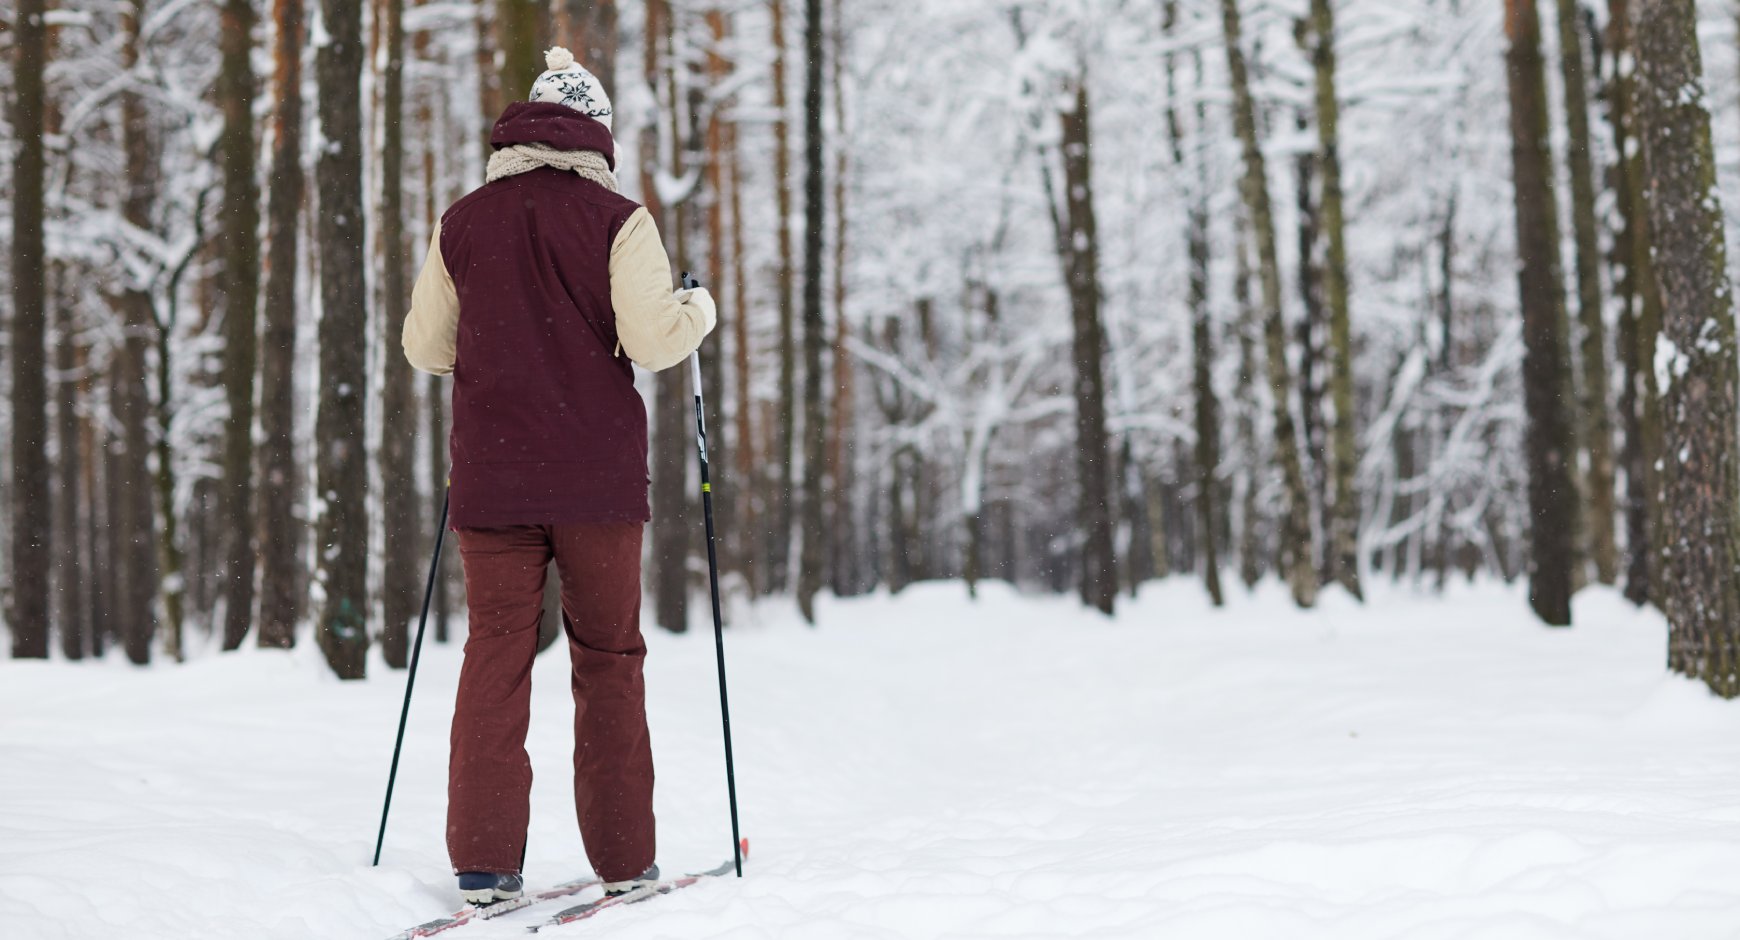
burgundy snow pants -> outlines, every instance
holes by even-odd
[[[574,786],[579,825],[588,858],[596,874],[609,882],[638,876],[654,862],[653,767],[644,706],[644,646],[639,627],[642,523],[604,523],[457,529],[471,614],[451,736],[447,841],[454,871],[520,872],[525,849],[532,773],[525,744],[529,723],[530,685],[548,563],[554,558],[561,575],[563,619],[571,654],[575,715]]]

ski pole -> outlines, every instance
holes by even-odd
[[[713,622],[715,634],[724,746],[733,841],[733,858],[737,877],[742,878],[742,841],[740,837],[726,680],[726,671],[722,632],[722,620],[714,523],[699,352],[691,352],[690,363],[693,386],[700,476],[705,523]],[[698,288],[700,283],[687,272],[683,272],[681,278],[684,289]]]
[[[428,576],[423,604],[409,666],[406,686],[377,839],[372,866],[378,866],[380,859],[388,817],[408,716],[432,594],[439,568],[449,512],[451,495],[450,486],[445,496]]]

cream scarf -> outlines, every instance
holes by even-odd
[[[491,155],[486,168],[486,183],[544,166],[574,172],[581,177],[598,183],[613,192],[619,192],[618,183],[602,153],[590,150],[560,150],[541,144],[521,144],[500,149]]]

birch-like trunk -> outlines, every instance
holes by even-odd
[[[1300,455],[1290,397],[1294,384],[1286,354],[1286,336],[1274,218],[1267,183],[1265,162],[1257,134],[1256,114],[1242,44],[1240,15],[1237,0],[1221,0],[1225,48],[1234,99],[1234,123],[1242,146],[1245,174],[1241,188],[1255,240],[1261,295],[1267,379],[1273,394],[1275,457],[1281,468],[1286,490],[1286,503],[1280,539],[1280,566],[1296,604],[1307,608],[1314,605],[1319,584],[1312,556],[1309,491]]]

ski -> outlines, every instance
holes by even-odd
[[[474,920],[487,920],[540,903],[574,895],[601,883],[595,876],[564,883],[538,893],[523,895],[519,898],[496,902],[482,907],[469,905],[451,914],[405,930],[392,936],[387,940],[414,940],[433,936],[464,925]]]
[[[583,903],[557,913],[540,923],[528,925],[527,931],[535,933],[547,928],[565,925],[589,918],[608,908],[628,904],[639,903],[692,885],[707,878],[723,876],[733,873],[736,868],[735,860],[727,860],[721,865],[703,872],[690,874],[668,881],[663,881],[627,892],[613,897],[608,896]],[[743,840],[743,848],[747,849],[747,840]]]

